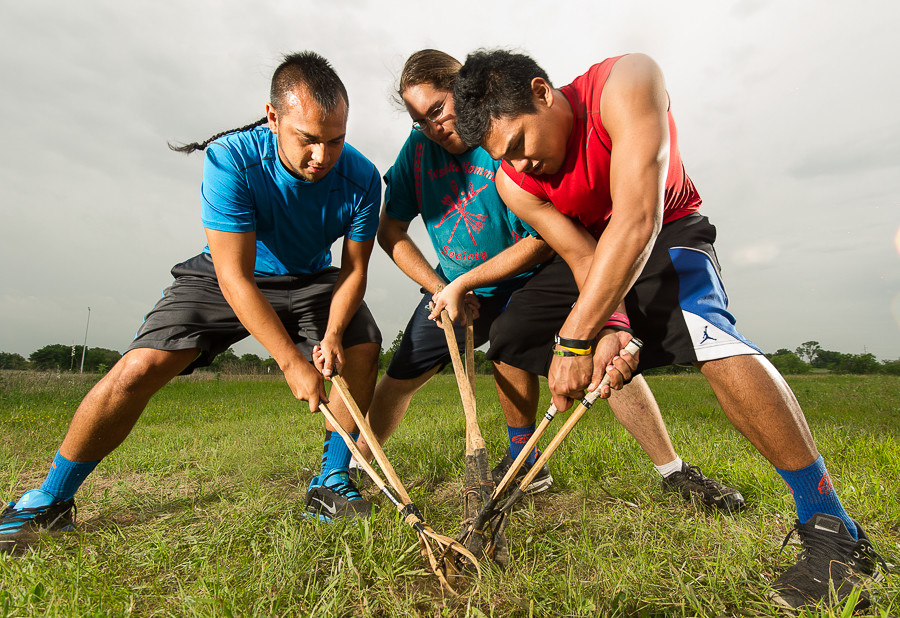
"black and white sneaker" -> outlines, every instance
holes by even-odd
[[[324,522],[329,523],[337,519],[365,518],[370,516],[373,508],[372,503],[364,499],[348,475],[347,470],[332,470],[322,481],[319,476],[314,477],[308,490],[305,502],[307,512]]]
[[[17,503],[10,502],[0,514],[0,553],[11,553],[18,547],[24,546],[37,540],[43,534],[73,530],[77,511],[74,500],[54,501],[55,497],[39,488],[24,493]]]
[[[524,493],[533,494],[546,492],[553,485],[553,478],[546,463],[538,472]],[[495,484],[499,484],[511,467],[515,460],[511,455],[510,451],[508,448],[505,455],[492,471],[492,477]],[[517,473],[513,481],[512,487],[517,487],[532,468],[532,464],[525,462]]]
[[[772,585],[773,591],[767,597],[774,603],[783,607],[793,609],[821,604],[825,607],[833,607],[842,603],[855,588],[861,588],[855,609],[860,610],[870,606],[871,600],[865,589],[867,582],[883,580],[884,574],[878,569],[879,563],[886,572],[886,564],[874,550],[866,534],[857,522],[858,540],[853,540],[842,519],[827,514],[817,513],[805,524],[796,523],[784,540],[783,549],[794,532],[798,533],[803,549],[797,562],[781,575]]]
[[[707,477],[702,472],[699,467],[683,462],[682,470],[663,478],[662,483],[663,490],[669,492],[678,492],[687,500],[694,501],[706,506],[714,508],[727,513],[737,512],[745,506],[745,500],[739,491]]]

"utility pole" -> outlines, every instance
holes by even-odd
[[[86,327],[84,343],[82,353],[81,364],[80,369],[80,373],[83,374],[84,361],[87,348],[87,343],[88,333],[90,318],[90,313],[91,309],[88,306],[88,311]]]

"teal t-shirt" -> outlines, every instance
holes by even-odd
[[[412,131],[394,164],[385,175],[385,210],[390,217],[408,222],[420,215],[440,261],[436,271],[449,282],[498,254],[526,235],[535,235],[534,231],[507,209],[496,191],[494,177],[500,162],[494,160],[481,148],[471,149],[460,155],[451,154],[420,132]],[[491,296],[509,292],[521,286],[535,271],[529,271],[490,287],[474,290],[480,296]]]
[[[340,237],[362,242],[371,239],[376,235],[381,199],[381,182],[379,173],[373,164],[349,144],[345,144],[339,159],[333,168],[318,182],[309,182],[296,178],[285,169],[278,156],[275,135],[265,125],[248,130],[229,134],[211,143],[207,148],[203,174],[201,217],[204,228],[232,232],[256,232],[256,253],[255,276],[313,273],[329,266],[332,259],[331,246]]]

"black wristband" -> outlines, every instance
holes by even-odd
[[[585,340],[564,338],[556,334],[554,337],[554,344],[569,348],[586,349],[592,348],[594,341],[592,340]]]

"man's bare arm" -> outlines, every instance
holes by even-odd
[[[545,241],[531,236],[527,236],[485,262],[461,275],[452,281],[441,291],[434,295],[434,306],[429,318],[436,319],[445,308],[452,321],[456,321],[463,309],[463,300],[466,294],[478,288],[493,285],[522,273],[539,264],[545,262],[553,256],[553,251]]]
[[[433,294],[446,283],[429,263],[408,233],[410,222],[399,220],[389,216],[384,209],[380,215],[379,226],[377,236],[379,244],[396,265],[408,276],[421,286]]]
[[[549,246],[565,260],[575,276],[576,282],[582,282],[587,276],[593,257],[596,241],[581,225],[561,213],[550,203],[535,196],[518,186],[504,171],[501,166],[496,175],[496,187],[501,198],[507,206],[511,210],[521,219],[530,225]]]
[[[356,241],[344,238],[340,271],[333,292],[326,332],[320,344],[323,366],[323,376],[330,377],[334,370],[339,370],[344,361],[342,341],[345,330],[360,306],[366,290],[368,265],[375,239],[364,241]]]
[[[546,241],[530,236],[526,236],[494,257],[465,273],[453,281],[462,285],[469,290],[494,284],[522,273],[548,260],[555,254]]]
[[[593,339],[616,308],[620,306],[645,264],[661,227],[665,181],[668,165],[669,143],[667,107],[668,101],[661,72],[651,59],[641,54],[623,57],[615,66],[605,87],[601,101],[601,114],[612,141],[610,180],[612,212],[608,225],[598,241],[581,294],[560,331],[560,337],[582,340]],[[621,334],[604,337],[597,345],[591,368],[583,361],[554,356],[547,379],[558,406],[568,404],[571,398],[580,397],[585,388],[598,387],[604,374],[609,375],[611,388],[620,388],[636,365],[636,359],[620,352],[626,337]],[[601,396],[606,396],[607,389],[604,385]]]
[[[220,288],[225,298],[243,325],[270,353],[284,373],[285,378],[295,397],[308,401],[312,410],[317,410],[319,399],[327,401],[321,376],[297,349],[271,305],[256,285],[253,274],[256,255],[256,232],[236,233],[205,229]]]
[[[627,56],[617,62],[605,86],[601,102],[601,114],[612,141],[610,180],[612,214],[609,223],[597,243],[582,294],[560,332],[561,336],[588,340],[596,335],[609,316],[622,301],[644,267],[662,223],[663,198],[669,151],[669,140],[667,110],[668,100],[661,71],[650,57],[636,54]]]

